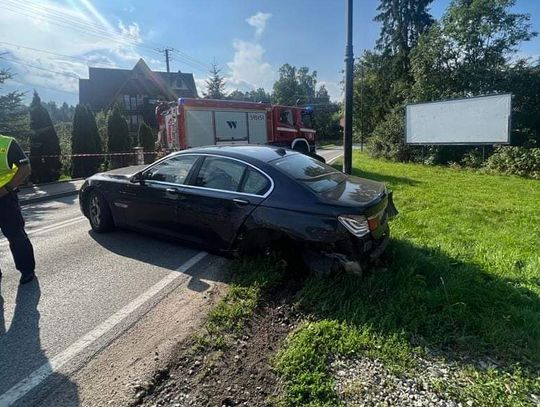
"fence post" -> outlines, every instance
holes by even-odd
[[[136,164],[139,165],[144,165],[144,154],[143,147],[134,147],[133,149],[135,153],[136,160]]]

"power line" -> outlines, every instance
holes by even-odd
[[[169,54],[169,60],[172,61],[177,61],[189,66],[193,69],[202,73],[207,73],[207,70],[204,68],[199,67],[199,66],[194,64],[189,61],[181,59],[177,56],[172,56],[174,55]]]
[[[2,0],[1,2],[12,12],[28,17],[37,18],[55,25],[81,32],[90,35],[127,46],[143,49],[157,53],[156,47],[144,45],[138,41],[121,36],[117,33],[113,33],[94,24],[75,19],[72,17],[54,10],[45,10],[50,15],[43,15],[43,10],[48,8],[44,6],[37,6],[30,4],[22,4],[12,0]],[[181,51],[175,50],[182,62],[195,69],[207,72],[208,66],[186,53]]]
[[[211,67],[211,66],[194,58],[190,56],[184,52],[174,49],[171,51],[177,54],[178,54],[184,58],[189,60],[203,68],[205,71],[209,71]]]
[[[87,59],[80,57],[71,56],[50,51],[22,45],[4,41],[0,41],[0,44],[5,44],[11,47],[21,48],[52,55],[64,58],[72,59],[72,60],[84,62],[86,66],[90,66],[91,62]],[[111,67],[111,65],[109,64],[92,63],[92,65],[97,66],[101,65],[103,67]],[[170,61],[176,60],[171,56],[168,57]]]
[[[74,19],[68,16],[64,16],[44,15],[39,8],[34,8],[13,2],[10,0],[2,0],[0,3],[4,3],[8,10],[21,15],[32,18],[37,18],[43,21],[89,35],[117,43],[122,45],[135,47],[148,50],[153,52],[157,52],[151,47],[140,44],[140,42],[124,37],[117,33],[108,31],[93,24],[88,24]]]
[[[75,79],[80,79],[78,75],[69,73],[52,70],[38,66],[30,64],[27,63],[19,60],[7,58],[0,56],[0,59],[10,62],[33,68],[61,75]]]
[[[98,29],[103,30],[103,25],[99,25],[89,21],[69,15],[69,14],[55,10],[48,6],[42,4],[38,4],[29,0],[22,4],[14,0],[4,0],[4,3],[8,3],[17,8],[17,9],[22,8],[32,11],[42,16],[44,12],[49,14],[57,18],[72,21],[77,23],[86,25],[86,26]]]
[[[72,25],[78,29],[90,30],[110,37],[112,35],[122,38],[122,41],[137,43],[135,40],[123,37],[117,33],[103,27],[103,26],[77,18],[66,13],[60,12],[41,5],[32,5],[32,3],[20,3],[14,0],[2,0],[5,6],[9,7],[11,11],[27,16],[34,17],[51,22],[67,23]],[[20,12],[23,11],[30,14],[30,15]]]
[[[13,43],[8,42],[0,41],[0,44],[4,44],[10,46],[10,47],[21,48],[43,53],[52,55],[57,56],[62,58],[66,58],[78,61],[82,61],[83,62],[88,66],[88,65],[90,61],[87,59],[80,57],[71,56],[54,52],[46,50],[31,47]],[[100,65],[104,65],[106,64],[102,64]]]

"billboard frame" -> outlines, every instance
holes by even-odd
[[[415,146],[444,145],[452,145],[477,146],[484,145],[482,146],[491,145],[507,145],[511,144],[512,118],[512,102],[514,95],[511,93],[493,93],[484,95],[467,97],[451,98],[434,101],[407,103],[405,106],[404,126],[405,130],[405,144]],[[407,112],[407,106],[430,104],[454,101],[477,99],[488,97],[492,97],[493,96],[510,96],[510,102],[508,120],[508,132],[506,141],[502,142],[434,142],[430,143],[416,142],[409,142],[408,139]]]

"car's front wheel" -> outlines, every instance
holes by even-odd
[[[104,197],[98,191],[90,191],[87,203],[88,206],[87,211],[91,227],[95,232],[100,233],[108,232],[114,228],[114,223],[110,209]]]

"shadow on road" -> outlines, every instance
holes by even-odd
[[[49,218],[53,214],[59,210],[58,204],[65,204],[66,206],[73,205],[78,198],[76,194],[72,196],[62,197],[51,199],[37,203],[29,204],[25,204],[23,200],[19,196],[19,201],[22,209],[24,218],[26,222],[32,221],[37,222],[41,220]]]
[[[37,395],[48,394],[47,390],[39,389],[39,384],[34,391],[32,400],[24,399],[23,394],[18,402],[11,404],[5,397],[15,393],[14,387],[38,369],[48,364],[49,360],[41,348],[40,331],[40,316],[38,308],[41,292],[39,283],[37,279],[30,284],[19,286],[17,293],[14,314],[9,329],[6,325],[4,313],[4,301],[1,295],[1,279],[0,283],[0,364],[1,368],[0,377],[0,406],[9,405],[21,405],[28,406],[37,404],[38,399]],[[78,388],[66,376],[53,372],[46,380],[43,387],[48,387],[47,384],[63,384],[62,388],[66,390],[66,399],[70,402],[64,406],[79,406]]]
[[[182,244],[169,240],[145,235],[135,232],[120,230],[105,234],[98,234],[91,230],[87,233],[94,240],[109,251],[123,257],[134,259],[138,261],[172,271],[177,271],[180,266],[199,252],[200,248]],[[228,282],[227,273],[223,272],[223,268],[212,261],[206,260],[198,264],[198,267],[193,267],[184,272],[191,277],[187,287],[194,291],[203,292],[209,289],[210,285],[204,281]],[[227,261],[222,258],[219,263]]]

